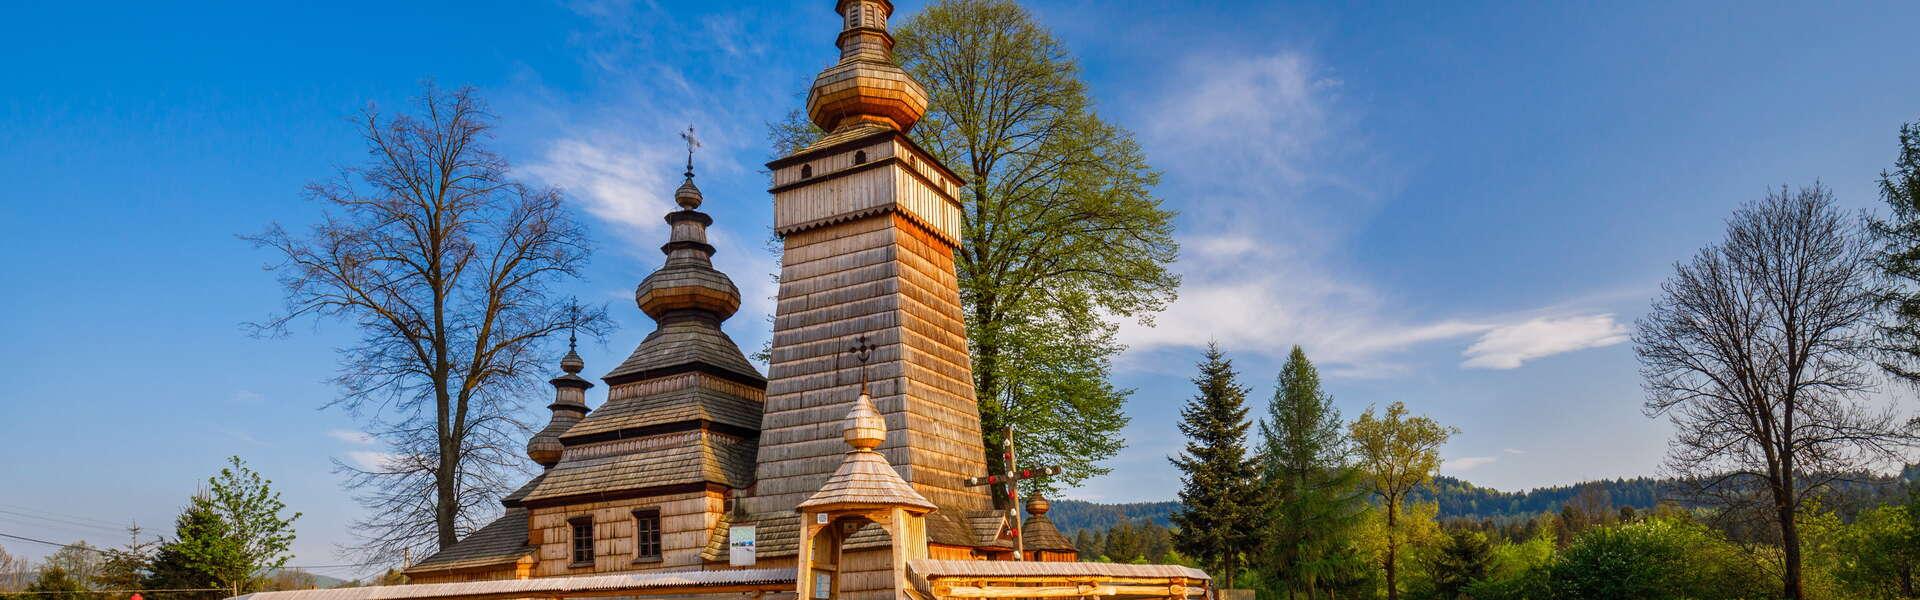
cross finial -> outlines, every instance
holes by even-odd
[[[682,132],[679,136],[686,142],[688,155],[685,176],[686,178],[690,179],[694,176],[693,167],[693,156],[696,149],[703,146],[695,135],[695,128],[690,124],[686,131]]]
[[[869,342],[869,338],[865,334],[856,338],[855,344],[847,350],[861,363],[861,383],[860,394],[866,394],[868,381],[866,367],[876,347]]]

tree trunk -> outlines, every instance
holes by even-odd
[[[1801,600],[1803,596],[1801,586],[1801,546],[1797,531],[1797,525],[1794,520],[1794,509],[1790,503],[1781,507],[1778,513],[1781,525],[1784,563],[1783,577],[1784,597],[1790,600]]]
[[[1397,516],[1397,500],[1387,501],[1386,524],[1387,547],[1386,551],[1385,570],[1388,600],[1398,600],[1397,571],[1397,544],[1396,540]]]
[[[455,525],[458,507],[456,488],[458,461],[459,457],[457,448],[448,449],[449,444],[443,437],[442,450],[439,462],[440,471],[436,478],[435,519],[438,548],[443,549],[450,547],[458,541]]]

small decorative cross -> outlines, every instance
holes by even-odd
[[[690,179],[693,177],[693,156],[696,149],[702,147],[701,143],[695,135],[694,126],[690,125],[685,132],[680,133],[680,137],[684,140],[687,146],[688,156],[685,176]]]
[[[866,394],[868,381],[866,366],[876,348],[866,335],[861,335],[856,338],[855,343],[846,352],[853,355],[860,362],[861,374],[861,381],[860,394]]]
[[[1004,472],[1000,474],[968,478],[962,483],[970,487],[988,486],[1005,484],[1009,505],[1007,518],[1012,528],[1012,534],[1015,544],[1014,560],[1025,560],[1023,530],[1019,504],[1018,483],[1023,480],[1058,475],[1063,471],[1059,466],[1045,466],[1030,468],[1017,468],[1013,428],[1010,424],[1004,431],[1003,445],[1004,449],[1003,458]]]

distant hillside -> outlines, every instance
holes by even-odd
[[[1572,485],[1537,488],[1521,492],[1507,492],[1478,486],[1454,477],[1440,476],[1416,493],[1414,499],[1420,501],[1438,500],[1440,518],[1496,519],[1504,517],[1523,517],[1560,510],[1587,486],[1599,486],[1612,507],[1653,508],[1661,499],[1671,496],[1675,480],[1643,477],[1592,481]],[[1096,503],[1062,499],[1053,501],[1049,516],[1060,529],[1071,533],[1082,529],[1105,530],[1122,521],[1150,521],[1163,526],[1170,526],[1169,516],[1179,505],[1174,501],[1131,503]],[[1920,480],[1920,466],[1906,468],[1900,478],[1871,477],[1865,482],[1837,485],[1845,495],[1877,502],[1898,491],[1901,480],[1910,481]]]

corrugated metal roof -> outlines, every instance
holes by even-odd
[[[463,598],[493,598],[580,595],[600,596],[621,595],[646,595],[648,590],[664,590],[683,591],[687,588],[755,586],[788,586],[795,583],[795,569],[785,568],[670,572],[653,572],[451,583],[404,585],[253,593],[236,597],[232,600],[455,600]]]

